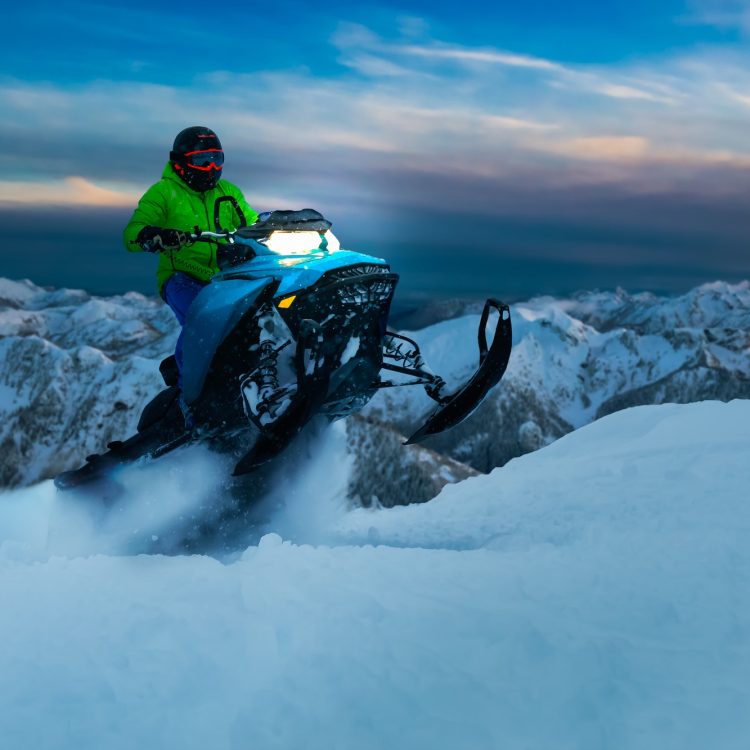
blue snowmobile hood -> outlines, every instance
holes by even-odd
[[[262,292],[272,284],[278,284],[273,298],[279,300],[312,287],[328,272],[345,267],[366,264],[388,267],[385,260],[360,253],[345,250],[329,251],[323,247],[304,255],[282,255],[269,251],[263,244],[243,239],[242,244],[251,246],[258,254],[252,259],[214,276],[212,280],[198,295],[190,307],[184,330],[184,357],[182,382],[183,396],[188,405],[199,397],[204,385],[210,364],[218,348],[247,312],[254,308]]]

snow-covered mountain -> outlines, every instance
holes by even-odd
[[[304,748],[475,750],[550,748],[585,750],[740,750],[750,736],[750,562],[747,446],[750,442],[750,401],[640,407],[610,415],[494,472],[446,487],[432,503],[389,509],[352,509],[341,501],[350,466],[330,459],[340,446],[327,443],[306,469],[305,494],[285,493],[293,505],[269,524],[274,532],[229,561],[200,556],[129,555],[103,538],[101,518],[88,540],[76,506],[57,502],[50,482],[0,495],[0,732],[2,747],[65,750]],[[139,489],[149,511],[169,505],[187,484],[197,495],[205,491],[205,465],[185,462]],[[143,529],[143,518],[116,518],[124,545]]]
[[[385,505],[430,499],[447,483],[489,470],[617,409],[638,404],[750,397],[750,283],[734,285],[719,283],[704,285],[679,298],[613,293],[584,293],[567,300],[540,298],[513,306],[514,349],[506,377],[471,419],[420,447],[400,447],[401,436],[413,431],[433,405],[417,388],[379,393],[362,415],[348,420],[349,446],[357,467],[351,478],[350,495],[365,504],[375,501]],[[82,462],[86,455],[133,431],[142,405],[162,387],[156,364],[173,350],[177,329],[172,313],[158,300],[135,293],[100,299],[75,290],[46,291],[28,282],[0,280],[0,487],[27,485]],[[460,316],[434,324],[415,333],[432,367],[456,384],[476,366],[476,329],[479,321],[476,303],[451,303],[443,313]]]
[[[114,439],[133,432],[140,408],[163,386],[156,364],[174,348],[178,330],[172,312],[159,300],[134,293],[106,299],[92,297],[79,290],[45,291],[28,282],[0,281],[0,487],[26,485],[57,474]]]

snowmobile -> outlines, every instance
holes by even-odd
[[[436,403],[435,411],[405,442],[414,443],[455,426],[469,416],[504,374],[512,347],[509,307],[495,299],[486,300],[478,329],[479,365],[472,377],[453,393],[447,393],[445,381],[426,365],[416,341],[387,329],[387,320],[398,277],[384,260],[341,248],[331,230],[331,223],[315,210],[270,212],[254,223],[234,231],[225,231],[218,220],[222,200],[229,200],[245,224],[235,200],[228,195],[215,203],[215,231],[193,231],[189,241],[214,241],[220,270],[191,304],[184,330],[184,358],[181,390],[174,355],[164,360],[159,367],[166,387],[143,408],[135,436],[109,443],[105,453],[88,456],[83,467],[57,475],[55,485],[63,491],[109,477],[116,468],[144,459],[156,459],[182,446],[199,442],[233,456],[234,475],[248,474],[278,456],[313,417],[321,415],[335,421],[362,409],[379,389],[421,384]],[[495,329],[488,344],[487,325]]]

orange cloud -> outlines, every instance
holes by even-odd
[[[70,176],[62,180],[38,182],[16,181],[0,181],[0,203],[62,205],[101,206],[115,207],[124,206],[133,207],[137,202],[139,195],[136,191],[111,189],[96,184],[80,176]]]
[[[596,136],[594,137],[584,137],[562,140],[539,141],[526,145],[533,149],[577,159],[604,161],[626,161],[642,159],[648,155],[649,149],[649,139],[637,136]]]

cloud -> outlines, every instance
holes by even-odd
[[[473,63],[478,62],[511,67],[557,72],[561,72],[566,69],[563,65],[541,58],[504,51],[488,49],[473,49],[454,46],[432,45],[434,46],[404,45],[399,48],[399,52],[406,55],[412,55],[424,58],[439,59]]]
[[[750,107],[750,92],[745,93],[736,90],[729,85],[723,84],[719,84],[719,87],[723,89],[729,98],[745,106]]]
[[[723,29],[739,29],[746,32],[750,30],[750,1],[746,0],[690,0],[688,13],[679,19],[684,23],[711,26]]]
[[[518,51],[456,45],[428,37],[429,27],[417,19],[405,19],[403,35],[389,39],[362,25],[342,24],[332,38],[341,66],[328,75],[315,75],[304,67],[239,74],[221,70],[207,72],[179,86],[128,81],[101,81],[65,86],[0,78],[0,126],[16,147],[0,155],[4,183],[1,200],[31,200],[98,205],[123,205],[157,179],[175,133],[187,124],[206,123],[218,129],[227,150],[227,177],[254,195],[346,207],[346,211],[389,204],[393,198],[379,187],[378,175],[424,174],[481,181],[514,175],[557,189],[567,185],[628,185],[638,191],[654,183],[652,171],[657,165],[665,185],[676,185],[688,169],[746,169],[750,153],[746,136],[745,56],[706,51],[605,65],[568,64]],[[399,199],[414,205],[423,197],[399,192]],[[84,185],[69,183],[70,175],[79,175]]]
[[[671,103],[675,100],[664,96],[642,89],[629,85],[603,82],[594,86],[594,90],[598,90],[602,94],[609,97],[617,99],[627,99],[651,101],[652,102]]]
[[[602,87],[602,93],[613,98],[632,99],[644,99],[650,101],[660,101],[661,99],[653,94],[633,87],[619,84],[604,84]]]
[[[362,101],[365,114],[381,127],[404,133],[414,133],[420,136],[447,134],[466,135],[471,134],[475,139],[485,134],[496,136],[503,131],[528,132],[548,132],[559,128],[558,123],[537,121],[530,119],[488,113],[477,106],[462,106],[457,104],[450,108],[442,106],[431,107],[405,103],[399,103],[390,98],[378,98]]]
[[[68,205],[107,207],[135,206],[139,196],[138,191],[131,189],[112,189],[98,185],[80,176],[70,176],[61,181],[43,181],[29,182],[0,180],[0,203],[11,204],[57,205],[61,206]]]
[[[395,78],[410,74],[408,69],[394,62],[370,53],[355,53],[341,60],[346,66],[353,69],[366,76],[375,78],[390,77]]]
[[[584,137],[565,140],[546,142],[537,142],[536,146],[539,150],[579,159],[599,161],[641,160],[648,155],[650,145],[647,138],[636,136],[598,136],[594,137]]]
[[[617,77],[611,78],[612,74],[594,71],[591,66],[574,66],[545,58],[502,49],[476,48],[449,44],[436,40],[416,45],[407,40],[385,41],[364,26],[344,23],[332,40],[342,53],[341,59],[343,63],[368,75],[379,71],[386,75],[427,74],[431,71],[409,69],[409,60],[418,59],[423,62],[438,64],[448,62],[475,70],[478,66],[497,67],[529,71],[546,77],[547,85],[576,88],[596,95],[618,99],[641,100],[665,104],[674,103],[674,92],[666,93],[663,84],[652,87],[650,81],[637,81]]]

